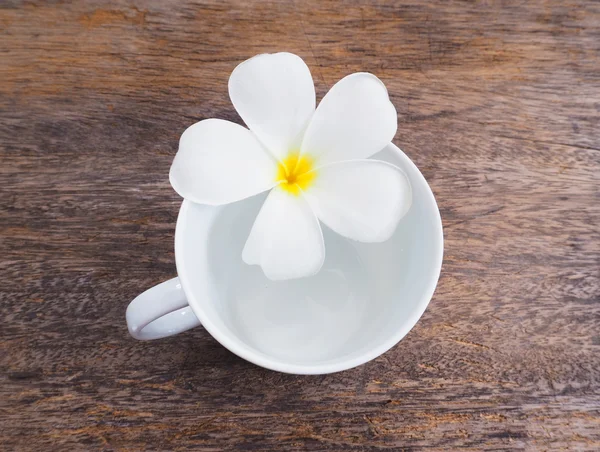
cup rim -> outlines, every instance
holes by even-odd
[[[415,185],[415,180],[422,184],[428,200],[428,209],[433,209],[436,220],[435,228],[437,236],[435,254],[435,263],[429,274],[427,288],[422,294],[411,314],[405,320],[392,335],[376,347],[371,348],[355,357],[332,363],[302,364],[295,364],[283,362],[275,358],[255,352],[250,346],[244,347],[237,343],[242,341],[238,338],[233,338],[214,324],[203,308],[200,298],[205,298],[210,294],[197,294],[187,289],[190,275],[183,261],[183,252],[182,225],[186,220],[188,210],[194,204],[188,200],[183,200],[178,216],[175,233],[175,258],[178,275],[189,304],[194,313],[204,328],[222,345],[236,355],[254,364],[272,370],[292,374],[302,374],[307,375],[332,373],[347,370],[371,361],[386,352],[398,343],[416,324],[426,309],[434,293],[440,276],[443,257],[443,227],[438,205],[431,189],[425,178],[410,158],[392,142],[386,148],[394,152],[403,162],[402,169],[406,172],[410,172],[411,185]]]

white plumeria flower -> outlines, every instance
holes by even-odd
[[[259,264],[269,279],[279,280],[311,276],[320,270],[325,258],[325,245],[319,221],[343,236],[362,242],[382,242],[391,237],[400,219],[409,209],[412,197],[409,181],[402,171],[389,163],[368,158],[384,148],[393,138],[397,129],[397,116],[384,84],[371,73],[355,73],[345,77],[335,84],[316,109],[315,90],[309,68],[299,56],[288,53],[258,55],[238,65],[229,78],[229,94],[234,106],[249,129],[225,120],[207,119],[194,124],[183,133],[170,172],[170,182],[179,195],[193,202],[210,205],[229,204],[271,189],[257,217],[241,255],[246,264]]]

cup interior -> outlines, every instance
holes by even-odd
[[[178,219],[175,244],[178,273],[190,305],[205,328],[228,349],[251,362],[274,370],[299,374],[320,374],[348,369],[373,359],[393,346],[412,328],[424,311],[435,289],[441,266],[443,250],[442,226],[438,208],[430,188],[416,166],[395,145],[390,145],[373,158],[387,161],[401,168],[409,177],[413,192],[413,204],[390,240],[377,244],[363,244],[341,237],[322,224],[327,256],[322,270],[315,276],[294,280],[273,282],[266,278],[259,266],[248,266],[241,259],[242,250],[254,220],[265,198],[265,194],[222,207],[210,207],[184,201]]]

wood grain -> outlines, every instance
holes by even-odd
[[[246,1],[242,2],[82,1],[3,1],[0,5],[0,212],[1,226],[0,259],[1,352],[0,445],[3,450],[449,450],[600,450],[600,3],[591,1],[475,2]],[[200,328],[177,337],[148,344],[129,338],[123,318],[127,303],[142,290],[174,275],[173,233],[180,200],[168,183],[168,171],[182,130],[201,118],[216,117],[241,122],[227,98],[227,77],[236,64],[254,54],[281,50],[299,53],[312,68],[319,98],[341,77],[356,70],[372,71],[385,82],[400,116],[396,142],[422,170],[438,199],[445,228],[446,252],[439,288],[421,321],[401,343],[375,361],[344,373],[315,377],[283,375],[258,368],[229,353]]]

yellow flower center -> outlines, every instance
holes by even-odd
[[[276,177],[276,181],[280,182],[280,187],[289,193],[298,196],[301,192],[306,190],[313,182],[316,176],[316,171],[313,170],[313,160],[310,156],[305,154],[301,156],[298,151],[290,151],[283,161],[278,165]]]

